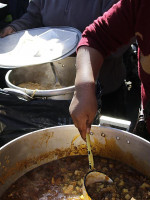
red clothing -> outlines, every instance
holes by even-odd
[[[89,46],[94,48],[101,52],[101,54],[105,57],[114,51],[119,47],[123,45],[128,43],[132,37],[136,36],[139,47],[138,61],[138,65],[139,69],[138,68],[140,78],[142,83],[141,88],[141,96],[144,108],[150,97],[150,0],[121,0],[112,7],[112,8],[101,17],[95,20],[91,25],[87,27],[83,33],[82,38],[78,46],[78,48],[81,46]],[[150,123],[148,123],[149,129],[150,133]]]

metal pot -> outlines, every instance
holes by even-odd
[[[78,155],[86,155],[87,153],[86,143],[82,140],[78,131],[73,125],[68,125],[64,126],[53,127],[41,130],[36,131],[22,136],[12,141],[4,146],[0,150],[0,197],[11,184],[21,176],[32,169],[37,167],[41,165],[60,158],[69,156]],[[93,154],[113,159],[118,160],[127,164],[138,170],[144,174],[150,177],[150,142],[128,132],[117,129],[100,126],[92,126],[91,130],[93,134],[91,138],[91,142]]]
[[[75,86],[74,85],[75,75],[76,71],[75,64],[75,57],[68,57],[51,63],[47,63],[34,66],[17,68],[12,70],[8,71],[5,77],[6,83],[8,87],[22,91],[31,96],[40,97],[45,97],[50,99],[61,100],[68,100],[72,99],[73,94]],[[22,83],[28,83],[28,82],[40,84],[39,85],[46,89],[40,90],[26,89],[28,88],[19,87],[18,85]],[[60,86],[59,88],[55,87],[56,84]]]

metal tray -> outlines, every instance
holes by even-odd
[[[76,48],[81,37],[81,32],[74,28],[70,27],[44,27],[40,28],[37,28],[20,31],[2,38],[0,38],[0,67],[3,68],[16,68],[21,67],[41,64],[65,58],[72,54],[76,51]]]

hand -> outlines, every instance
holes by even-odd
[[[93,121],[97,111],[98,106],[95,92],[95,82],[97,78],[99,71],[100,68],[103,62],[103,57],[99,51],[90,47],[83,46],[78,49],[77,57],[76,62],[76,70],[75,87],[75,91],[74,96],[70,105],[70,106],[69,110],[73,121],[75,125],[78,129],[82,137],[85,141],[86,137],[86,133],[90,132],[91,125]]]
[[[11,34],[15,32],[15,30],[10,26],[5,27],[7,28],[2,29],[0,33],[0,37],[4,37]]]
[[[93,88],[85,87],[81,93],[75,92],[69,108],[69,110],[75,126],[77,127],[80,133],[82,138],[85,140],[86,138],[86,133],[89,133],[90,131],[91,125],[95,117],[97,110],[97,100],[95,95],[95,91],[94,93],[92,92],[96,90],[94,89],[93,91]],[[96,87],[94,86],[93,86],[94,88]]]

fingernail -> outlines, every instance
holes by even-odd
[[[90,128],[87,128],[87,133],[90,133]]]

